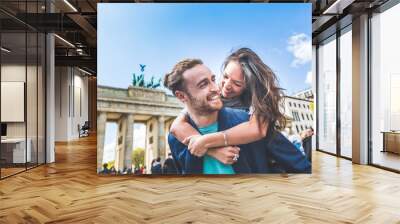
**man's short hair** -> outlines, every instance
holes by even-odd
[[[164,86],[172,91],[172,92],[175,96],[175,91],[180,90],[178,91],[182,91],[186,90],[184,84],[183,73],[188,70],[196,66],[196,65],[200,65],[204,63],[199,59],[185,59],[180,61],[174,66],[174,67],[171,72],[166,74],[164,80]]]

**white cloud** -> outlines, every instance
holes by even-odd
[[[287,50],[293,54],[294,58],[294,59],[291,64],[292,67],[297,67],[298,65],[302,65],[311,62],[312,56],[312,51],[311,38],[307,35],[303,33],[299,33],[301,34],[296,34],[290,37],[289,36]]]
[[[306,76],[306,78],[305,83],[311,85],[312,85],[312,80],[313,82],[312,77],[312,73],[313,72],[309,71]]]

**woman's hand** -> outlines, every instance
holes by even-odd
[[[236,162],[238,162],[237,161],[239,157],[240,148],[236,146],[228,146],[224,147],[214,148],[207,151],[207,154],[213,157],[222,163],[228,165],[230,165]]]
[[[189,146],[188,147],[188,148],[191,154],[198,157],[201,157],[205,155],[208,149],[205,145],[206,145],[206,141],[205,143],[204,138],[202,135],[193,135],[185,139],[183,143]]]

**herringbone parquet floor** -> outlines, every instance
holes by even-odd
[[[0,223],[179,223],[374,223],[400,223],[400,175],[368,166],[351,165],[351,162],[318,152],[313,155],[313,175],[291,175],[287,176],[273,175],[222,177],[165,177],[161,178],[147,177],[101,177],[96,174],[96,141],[93,136],[67,144],[56,144],[56,163],[40,167],[0,181]]]

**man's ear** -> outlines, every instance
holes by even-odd
[[[175,95],[181,102],[185,103],[187,101],[187,97],[185,93],[182,91],[177,90],[175,91]]]

